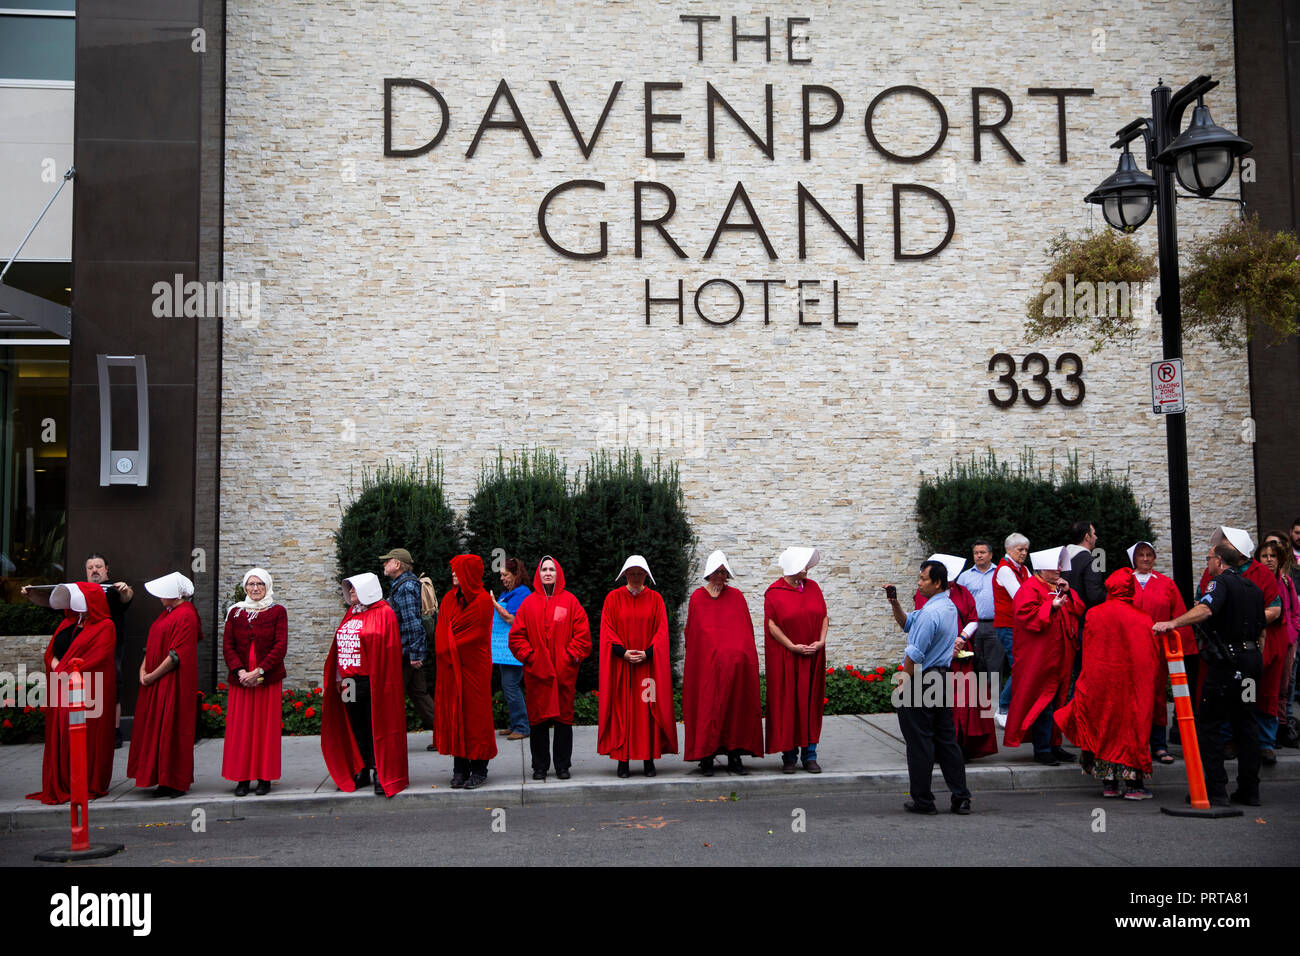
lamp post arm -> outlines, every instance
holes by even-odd
[[[1186,109],[1191,103],[1219,85],[1219,81],[1211,79],[1208,75],[1201,75],[1174,93],[1167,109],[1166,118],[1166,127],[1170,132],[1170,140],[1181,132],[1182,119]]]

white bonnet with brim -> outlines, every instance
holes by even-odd
[[[1134,558],[1136,550],[1139,546],[1145,545],[1151,548],[1154,554],[1156,550],[1151,542],[1143,540],[1135,543],[1127,549],[1127,553],[1130,564],[1135,566]]]
[[[59,610],[71,610],[78,613],[85,613],[87,609],[85,596],[81,589],[74,584],[60,584],[51,591],[50,598],[50,607]]]
[[[1233,547],[1245,557],[1249,558],[1254,553],[1254,543],[1249,533],[1243,530],[1222,525],[1212,536],[1210,544],[1211,548],[1215,547],[1226,539]]]
[[[818,564],[820,559],[820,551],[814,547],[800,547],[792,546],[784,550],[778,558],[778,563],[784,575],[791,576],[795,575],[802,571],[810,570]]]
[[[720,568],[725,569],[729,577],[736,576],[728,564],[725,554],[720,550],[716,550],[709,555],[705,565],[704,576],[706,579]]]
[[[371,572],[365,572],[345,579],[345,583],[355,589],[358,603],[367,606],[378,602],[383,599],[382,587],[377,576]]]
[[[634,554],[628,557],[625,563],[615,579],[616,583],[626,573],[629,568],[638,567],[644,570],[652,584],[656,583],[645,559],[642,555]]]
[[[179,572],[174,572],[146,582],[144,586],[147,592],[156,597],[166,599],[190,598],[194,592],[194,586],[191,580]]]
[[[946,569],[949,583],[953,583],[964,568],[967,559],[962,557],[946,554],[937,553],[930,556],[929,561],[935,561],[941,563]]]
[[[1035,571],[1055,570],[1062,571],[1068,567],[1067,558],[1067,550],[1063,545],[1035,552],[1030,555],[1030,560]]]

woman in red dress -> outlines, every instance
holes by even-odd
[[[64,611],[65,617],[54,634],[44,656],[47,693],[41,791],[26,796],[50,804],[66,803],[70,798],[70,754],[68,692],[70,688],[68,677],[74,666],[83,674],[86,736],[86,772],[88,796],[91,800],[108,792],[112,776],[116,698],[115,659],[115,631],[103,589],[96,583],[84,582],[57,586],[51,594],[50,606]]]
[[[811,547],[789,547],[778,558],[783,574],[766,589],[764,605],[765,665],[767,685],[766,751],[782,753],[783,773],[796,773],[800,761],[807,772],[821,773],[817,752],[824,709],[826,642],[829,621],[825,601],[819,586],[806,573],[819,562],[819,550]]]
[[[626,575],[627,585],[609,592],[603,606],[601,618],[598,730],[598,752],[617,760],[617,776],[629,777],[631,759],[642,759],[644,776],[651,777],[658,773],[653,761],[664,753],[678,752],[667,618],[662,596],[644,585],[647,579],[654,583],[647,564],[641,554],[629,556],[615,581]]]
[[[228,712],[223,752],[222,777],[236,782],[235,796],[247,796],[251,779],[257,778],[256,795],[266,795],[281,772],[281,688],[285,675],[284,660],[287,647],[287,614],[284,607],[274,601],[272,576],[264,568],[254,568],[244,575],[242,585],[246,598],[229,609],[224,628],[224,657],[229,670]]]

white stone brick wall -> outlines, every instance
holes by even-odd
[[[806,541],[823,549],[817,576],[830,601],[832,663],[887,663],[903,643],[874,587],[889,580],[908,588],[922,552],[913,511],[919,476],[990,448],[1012,460],[1030,443],[1043,464],[1072,450],[1132,476],[1169,568],[1163,424],[1149,413],[1148,362],[1160,357],[1158,322],[1129,347],[1091,353],[1081,337],[1028,345],[1022,335],[1025,305],[1041,278],[1051,235],[1102,224],[1081,198],[1116,167],[1112,131],[1150,110],[1149,90],[1160,76],[1175,87],[1204,72],[1223,81],[1208,99],[1219,124],[1236,128],[1231,5],[1226,0],[1132,4],[934,2],[898,10],[894,4],[503,3],[338,5],[318,0],[235,0],[228,9],[225,278],[261,282],[258,321],[227,320],[224,345],[221,594],[252,564],[268,566],[291,619],[290,682],[316,681],[338,614],[331,539],[350,480],[362,467],[443,450],[450,502],[463,512],[483,460],[497,449],[544,444],[574,467],[636,432],[629,413],[669,421],[670,441],[641,443],[678,459],[702,551],[725,548],[755,609],[785,544]],[[1202,542],[1217,523],[1253,525],[1252,448],[1239,437],[1249,406],[1246,356],[1199,345],[1186,350],[1193,537]],[[944,104],[951,128],[942,149],[920,164],[890,163],[867,143],[862,117],[877,92],[905,83],[926,88]],[[986,398],[991,354],[1083,355],[1088,396],[1081,407],[995,409]],[[421,158],[383,157],[383,78],[412,77],[435,85],[448,101],[451,122],[442,144]],[[892,261],[891,184],[918,183],[940,190],[955,209],[956,233],[948,248],[925,262]],[[746,313],[730,327],[709,327],[691,312],[692,291],[712,278],[782,278],[764,327],[759,288],[745,285]],[[691,257],[681,261],[648,229],[643,260],[633,258],[632,182],[639,177],[669,184],[679,204],[669,230]],[[764,83],[774,84],[775,161],[768,161],[719,110],[717,161],[705,158],[705,84],[710,81],[760,133]],[[797,182],[849,226],[854,183],[865,186],[866,260],[857,259],[810,210],[808,260],[797,259]],[[549,189],[570,179],[604,180],[607,190],[572,192],[554,205],[553,234],[573,246],[593,245],[599,218],[609,222],[609,258],[582,263],[557,256],[538,235],[537,207]],[[900,153],[925,149],[938,128],[929,105],[898,96],[876,113],[881,142]],[[1004,132],[1026,160],[1020,166],[987,134],[981,164],[973,163],[970,89],[1001,88],[1015,106]],[[742,180],[781,259],[771,263],[752,234],[724,234],[712,261],[701,257],[737,180]],[[489,129],[471,160],[464,153],[500,79],[506,79],[543,155],[535,161],[518,133]],[[840,125],[814,137],[812,161],[801,160],[800,84],[832,85],[846,103]],[[642,82],[681,81],[682,91],[656,94],[655,111],[682,113],[681,124],[658,124],[655,143],[688,156],[652,164],[643,157]],[[822,279],[823,310],[838,279],[841,318],[857,328],[797,327],[795,280]],[[590,160],[584,160],[546,83],[557,80],[583,133],[588,136],[615,80],[624,84]],[[412,146],[431,136],[437,116],[406,93],[396,98],[395,145]],[[1234,214],[1225,203],[1179,202],[1182,248]],[[1068,164],[1058,164],[1056,101],[1026,93],[1046,86],[1092,87],[1096,95],[1067,101]],[[909,249],[925,248],[942,234],[943,218],[911,198],[903,236]],[[784,17],[811,16],[808,67],[785,63]],[[730,15],[752,34],[772,15],[773,62],[750,43],[730,62]],[[644,325],[643,283],[649,277],[658,296],[686,282],[686,323],[661,306]],[[694,29],[680,14],[720,14],[697,64]],[[1137,234],[1142,247],[1155,250],[1154,220]],[[986,99],[986,122],[1001,111]]]

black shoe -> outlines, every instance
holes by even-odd
[[[437,748],[436,744],[431,744],[426,746],[426,751],[431,752],[437,752]]]
[[[354,785],[356,789],[360,789],[371,784],[371,772],[369,768],[365,768],[353,776]]]
[[[158,785],[151,793],[151,797],[156,798],[174,798],[183,795],[186,791],[179,790],[163,785]]]
[[[465,788],[468,777],[465,774],[457,773],[452,776],[450,787],[453,789],[461,789]]]
[[[546,772],[542,771],[534,770],[532,774],[532,779],[535,780],[544,782],[547,778]]]
[[[744,765],[739,755],[733,755],[728,758],[727,771],[730,774],[744,776],[749,775],[749,771]]]
[[[951,802],[951,812],[955,814],[964,815],[969,815],[971,812],[971,802],[969,798],[963,799],[953,799]]]
[[[571,772],[567,767],[562,769],[557,769],[556,774],[557,778],[563,780],[568,780],[571,776]]]
[[[791,762],[783,762],[782,767],[782,773],[787,774],[793,774],[797,772],[798,764],[792,760]]]
[[[373,790],[375,795],[386,796],[383,786],[376,771],[374,776],[373,785]]]
[[[1261,748],[1260,753],[1260,757],[1262,766],[1271,767],[1276,765],[1277,761],[1276,752],[1274,748]]]
[[[246,796],[250,791],[250,780],[240,780],[234,790],[234,794],[238,797]]]
[[[904,809],[908,812],[924,815],[938,815],[937,807],[933,805],[926,806],[917,804],[916,802],[909,800],[904,803]]]
[[[115,729],[115,740],[114,749],[121,749],[124,744],[124,739],[120,730],[121,729]]]
[[[630,766],[629,761],[618,761],[617,768],[617,776],[620,778],[628,778],[630,775]]]
[[[1033,759],[1037,762],[1043,765],[1052,767],[1060,765],[1060,761],[1053,752],[1048,752],[1035,754]]]
[[[1053,747],[1051,753],[1060,763],[1070,763],[1077,762],[1078,759],[1077,755],[1060,747]]]
[[[1224,744],[1223,751],[1224,759],[1225,761],[1237,759],[1237,753],[1235,741],[1229,741]]]
[[[699,771],[706,777],[714,777],[714,757],[707,757],[699,762]]]
[[[1260,798],[1256,795],[1243,795],[1239,790],[1231,794],[1229,800],[1233,803],[1247,806],[1256,807],[1261,806]]]
[[[1216,796],[1212,795],[1207,795],[1207,799],[1212,807],[1221,807],[1225,808],[1231,805],[1229,798],[1225,795]],[[1191,805],[1191,797],[1189,793],[1185,797],[1185,803]]]
[[[803,767],[808,773],[818,774],[822,772],[822,769],[816,760],[808,760],[803,762]]]
[[[464,789],[476,789],[482,786],[486,781],[486,774],[471,773],[464,785]]]
[[[658,774],[653,760],[643,761],[643,772],[645,777],[654,777]]]
[[[262,779],[259,778],[257,788],[256,786],[255,795],[262,796],[269,794],[271,787],[271,781]]]

